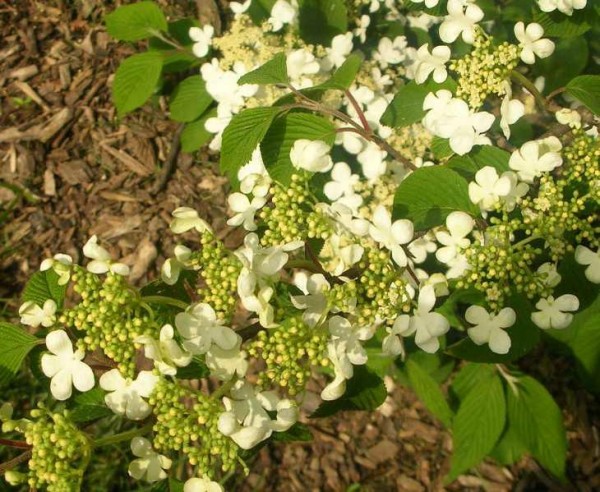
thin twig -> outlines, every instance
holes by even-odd
[[[345,90],[345,94],[348,99],[356,112],[362,124],[364,129],[367,133],[372,134],[373,132],[360,105],[349,90]]]
[[[16,448],[26,449],[30,449],[32,447],[24,441],[18,441],[10,439],[4,439],[0,438],[0,445]]]
[[[156,195],[165,189],[170,177],[173,174],[181,146],[180,139],[185,126],[182,122],[177,129],[173,137],[170,152],[162,169],[162,172],[153,189],[151,194]]]
[[[33,451],[29,450],[16,457],[6,462],[0,464],[0,474],[4,474],[5,472],[26,461],[30,459]]]

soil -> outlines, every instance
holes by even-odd
[[[28,276],[37,270],[41,260],[61,251],[79,259],[81,247],[93,233],[117,256],[132,266],[132,281],[141,284],[155,277],[159,266],[171,253],[175,242],[168,232],[171,211],[178,206],[193,206],[231,245],[240,239],[226,228],[226,180],[218,174],[217,157],[204,151],[193,155],[178,153],[173,174],[165,181],[164,170],[179,126],[166,118],[165,101],[159,99],[120,120],[111,101],[110,90],[113,75],[121,59],[135,52],[137,47],[111,41],[102,24],[103,15],[114,8],[113,2],[56,0],[52,1],[19,0],[0,3],[0,182],[10,185],[0,187],[0,202],[9,215],[2,224],[0,296],[4,301],[6,314],[17,310],[19,294]],[[443,481],[451,455],[451,437],[408,389],[388,379],[389,398],[375,413],[346,412],[332,418],[309,422],[315,440],[309,443],[273,444],[261,449],[248,475],[234,490],[297,491],[323,491],[360,490],[413,492],[447,490],[525,491],[542,490],[600,490],[600,405],[587,392],[565,383],[564,374],[570,373],[568,362],[558,366],[540,355],[552,375],[550,385],[564,412],[569,434],[569,485],[562,485],[550,478],[533,460],[526,458],[513,467],[501,467],[490,460],[448,486]],[[205,16],[213,0],[161,2],[166,12],[175,18],[180,15]]]

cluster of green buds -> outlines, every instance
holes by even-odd
[[[286,390],[289,395],[293,396],[303,391],[311,375],[312,367],[327,366],[326,349],[328,334],[325,328],[317,326],[312,328],[305,323],[300,315],[286,320],[278,327],[273,329],[260,331],[256,340],[249,345],[247,350],[249,355],[264,360],[267,368],[258,375],[258,385],[263,388],[270,387],[273,383]]]
[[[456,96],[466,100],[471,108],[475,110],[481,107],[487,97],[491,94],[501,96],[505,95],[506,88],[506,81],[509,77],[512,70],[517,66],[520,54],[520,48],[516,45],[504,42],[499,45],[494,45],[494,39],[479,29],[476,36],[473,50],[461,59],[455,60],[450,64],[450,69],[458,74],[458,84]]]
[[[52,412],[40,405],[37,409],[30,411],[31,419],[23,425],[23,431],[27,444],[32,446],[27,482],[31,490],[43,488],[51,492],[70,492],[80,490],[84,472],[90,459],[91,447],[89,439],[71,422],[68,411],[58,412]]]
[[[81,299],[75,306],[64,311],[58,321],[66,327],[85,333],[77,342],[79,348],[89,353],[99,348],[109,358],[117,363],[120,370],[125,375],[134,376],[136,350],[134,344],[135,339],[143,335],[156,336],[160,330],[160,325],[142,305],[138,293],[128,284],[125,276],[108,273],[102,277],[75,265],[73,275],[74,289]]]
[[[225,473],[234,469],[238,461],[238,447],[230,438],[223,435],[218,429],[218,421],[224,407],[216,397],[208,397],[179,383],[160,379],[148,401],[156,418],[153,443],[157,450],[164,453],[181,452],[192,466],[197,466],[199,475],[214,478],[215,471],[219,469]]]

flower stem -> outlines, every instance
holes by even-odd
[[[130,440],[135,437],[147,434],[149,432],[152,430],[153,424],[149,424],[143,427],[134,429],[110,436],[95,440],[92,444],[96,448],[115,444]]]
[[[546,101],[535,85],[521,73],[515,70],[511,71],[511,77],[514,81],[518,83],[528,91],[532,94],[539,107],[543,110],[546,110]]]
[[[152,295],[150,296],[143,296],[141,299],[142,302],[159,304],[168,305],[180,308],[185,311],[189,306],[189,304],[179,300],[164,296],[156,295]]]

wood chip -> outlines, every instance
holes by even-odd
[[[105,143],[100,143],[101,148],[124,165],[131,171],[141,176],[146,177],[152,174],[152,170],[149,169],[137,160],[126,153],[120,150],[118,150]]]
[[[49,106],[46,103],[39,95],[28,83],[20,80],[16,80],[13,85],[17,88],[42,108],[45,112],[49,112],[50,110]]]
[[[25,81],[39,73],[39,68],[35,65],[27,65],[29,66],[22,67],[12,70],[9,74],[9,78],[15,78],[21,81]]]
[[[381,441],[367,451],[366,456],[372,461],[377,464],[382,463],[391,459],[395,457],[399,450],[398,445],[386,439]]]

